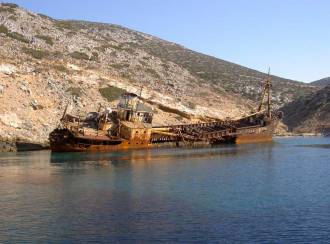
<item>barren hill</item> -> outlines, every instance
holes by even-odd
[[[48,134],[57,124],[67,103],[71,102],[71,110],[75,113],[83,113],[90,110],[96,110],[100,104],[107,106],[113,105],[123,91],[139,93],[143,86],[142,97],[155,107],[155,124],[183,123],[196,119],[238,117],[251,111],[255,106],[266,74],[190,50],[177,44],[165,41],[153,36],[115,25],[89,22],[56,20],[44,15],[31,12],[23,9],[14,4],[3,4],[0,7],[0,137],[36,141],[46,141]],[[306,93],[316,90],[314,86],[273,76],[273,96],[274,104],[279,107]]]
[[[285,114],[284,121],[289,127],[289,128],[295,132],[302,133],[306,132],[323,133],[330,134],[330,86],[326,86],[326,87],[318,91],[305,96],[300,98],[293,102],[286,105],[281,109]]]
[[[310,83],[313,84],[311,85],[323,87],[329,85],[330,85],[330,77],[326,77],[328,78],[324,78]]]

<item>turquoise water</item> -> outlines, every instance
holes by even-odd
[[[204,243],[208,242],[277,243],[299,242],[304,243],[328,243],[330,238],[330,138],[318,138],[290,138],[276,139],[274,143],[243,145],[235,145],[213,148],[189,149],[167,149],[95,154],[74,153],[68,154],[52,154],[48,151],[7,154],[0,154],[0,243],[35,242],[48,243],[57,242],[68,243],[72,242],[137,243],[161,242]]]

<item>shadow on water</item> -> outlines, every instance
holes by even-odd
[[[315,148],[319,148],[330,149],[330,144],[310,144],[306,145],[296,145],[296,147],[304,147]]]

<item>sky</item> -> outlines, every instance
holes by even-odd
[[[271,68],[271,73],[285,78],[307,82],[330,76],[330,0],[325,0],[8,0],[4,2],[12,2],[32,11],[45,14],[58,19],[75,19],[117,24],[146,33],[154,35],[166,40],[178,43],[188,48],[264,72]]]

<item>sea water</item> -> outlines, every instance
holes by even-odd
[[[304,137],[275,139],[273,143],[238,145],[228,145],[210,148],[181,148],[127,151],[108,153],[53,153],[46,151],[11,153],[0,154],[0,243],[10,242],[14,243],[31,242],[50,243],[54,242],[75,243],[91,242],[108,243],[148,243],[152,242],[211,243],[215,242],[270,243],[286,243],[290,242],[313,243],[328,243],[330,238],[330,138]]]

